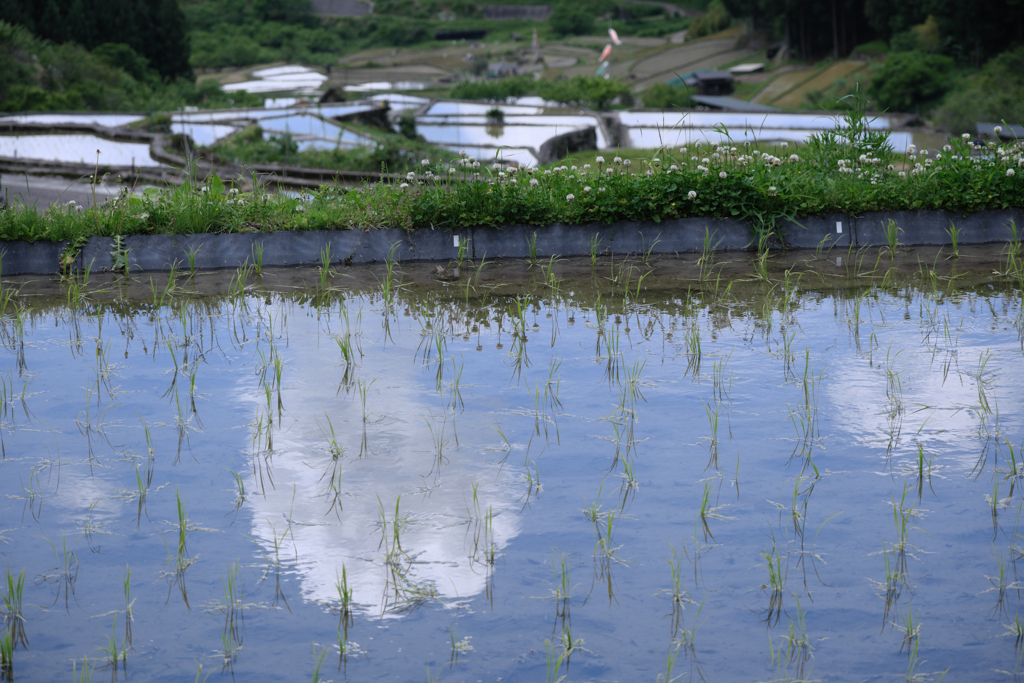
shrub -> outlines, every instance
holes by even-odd
[[[555,33],[563,36],[568,35],[581,35],[590,33],[593,29],[594,25],[593,10],[583,3],[576,3],[565,1],[556,6],[549,18],[550,27]]]
[[[989,61],[978,74],[961,88],[949,94],[940,109],[936,112],[935,121],[938,126],[946,130],[956,132],[973,132],[978,121],[1020,123],[1024,122],[1024,46],[1001,54]]]
[[[658,84],[643,92],[641,96],[644,107],[661,109],[688,108],[692,106],[689,89],[676,87],[668,84]]]
[[[708,6],[706,14],[692,21],[687,35],[691,38],[696,38],[716,33],[723,30],[729,26],[731,22],[731,18],[724,4],[719,0],[713,0]]]
[[[878,108],[897,111],[913,111],[922,105],[935,101],[949,89],[953,60],[944,56],[928,54],[917,51],[890,54],[884,66],[874,75],[869,92]]]

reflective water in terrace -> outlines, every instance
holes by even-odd
[[[451,680],[655,680],[678,647],[673,675],[719,680],[867,680],[950,671],[946,680],[1004,680],[1020,663],[1007,627],[1022,609],[1016,581],[1024,377],[1020,280],[1002,276],[1005,249],[996,245],[962,250],[959,260],[933,249],[908,250],[892,261],[874,251],[774,254],[760,280],[749,255],[629,259],[462,263],[460,282],[436,283],[433,264],[399,264],[397,294],[384,298],[385,268],[339,266],[324,277],[308,269],[178,275],[93,276],[87,284],[36,277],[2,281],[0,552],[13,575],[25,570],[23,621],[7,613],[7,626],[26,639],[14,652],[14,681],[61,680],[87,656],[97,675],[172,682],[206,675],[248,681],[309,679],[322,652],[321,678],[423,680],[426,668]],[[909,610],[920,627],[910,660],[900,629]],[[115,673],[103,651],[112,636],[128,653]],[[350,614],[342,613],[337,584],[343,574],[354,596]],[[131,630],[128,638],[123,580],[130,566]]]

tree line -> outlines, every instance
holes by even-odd
[[[755,28],[775,37],[785,39],[791,49],[804,60],[827,56],[846,57],[859,45],[880,39],[893,45],[920,49],[919,30],[931,17],[935,27],[935,42],[926,46],[928,50],[948,55],[959,62],[980,65],[995,55],[1024,43],[1024,3],[1019,0],[989,0],[983,4],[963,0],[721,0],[733,17],[750,17]]]
[[[23,26],[36,35],[58,44],[73,42],[89,50],[108,44],[126,44],[145,60],[165,81],[182,77],[191,78],[190,47],[186,20],[176,0],[1,0],[0,5],[0,20]]]

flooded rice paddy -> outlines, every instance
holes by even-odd
[[[464,680],[469,681],[882,680],[1005,680],[1021,669],[1020,492],[1024,370],[1020,279],[1005,276],[1007,247],[962,248],[959,260],[933,249],[906,250],[892,260],[876,251],[716,257],[615,258],[461,263],[459,281],[437,282],[434,263],[120,276],[6,278],[3,283],[0,521],[5,626],[14,655],[3,676],[16,681],[58,681],[91,670],[93,679],[186,680]]]

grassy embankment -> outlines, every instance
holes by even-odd
[[[33,207],[15,206],[0,213],[0,238],[8,240],[83,240],[93,235],[301,230],[456,228],[465,226],[605,222],[624,220],[658,221],[685,217],[730,217],[748,221],[756,233],[770,234],[784,217],[886,210],[944,209],[967,213],[994,208],[1024,207],[1024,144],[980,145],[954,137],[939,155],[908,155],[909,170],[899,170],[886,132],[869,132],[861,109],[849,118],[850,126],[819,133],[797,155],[783,145],[768,153],[744,146],[711,148],[707,145],[657,151],[657,157],[595,160],[590,166],[516,172],[462,159],[447,162],[435,160],[410,173],[406,182],[382,183],[359,191],[326,186],[301,198],[260,193],[240,194],[215,177],[207,186],[187,185],[171,190],[149,190],[140,197],[129,194],[98,208],[55,206],[41,213]]]

